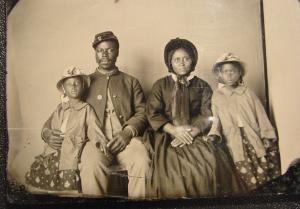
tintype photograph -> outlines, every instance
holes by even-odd
[[[280,146],[281,141],[269,97],[268,74],[264,30],[263,2],[259,0],[107,0],[23,0],[16,3],[7,16],[7,108],[9,145],[7,165],[7,184],[20,185],[27,194],[52,195],[59,197],[98,198],[117,197],[136,200],[155,200],[166,199],[246,196],[256,194],[283,192],[280,188],[280,179],[288,168],[290,158],[282,154]]]

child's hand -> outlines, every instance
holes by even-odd
[[[270,144],[269,140],[267,139],[263,139],[263,144],[265,148],[269,148]]]
[[[263,144],[266,149],[277,149],[276,142],[277,139],[273,139],[263,138]]]
[[[45,128],[42,133],[42,136],[46,143],[51,147],[56,150],[59,150],[61,148],[63,139],[63,134],[60,130],[52,129]]]
[[[110,161],[111,161],[113,160],[113,156],[108,149],[106,145],[106,143],[102,143],[98,142],[97,141],[96,146],[100,151],[104,153],[104,154],[109,160]]]
[[[211,142],[215,144],[220,144],[222,141],[221,137],[220,137],[216,135],[211,135],[207,137],[206,140],[206,141]]]

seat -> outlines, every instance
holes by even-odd
[[[114,164],[109,167],[108,186],[108,195],[111,196],[116,196],[127,197],[128,195],[128,173],[126,169],[120,165],[118,164]]]

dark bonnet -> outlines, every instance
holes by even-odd
[[[165,63],[168,68],[169,72],[173,72],[171,61],[172,56],[170,56],[170,54],[171,52],[173,56],[174,51],[177,49],[181,48],[185,49],[190,56],[191,56],[192,62],[192,71],[193,71],[197,63],[198,59],[198,53],[196,48],[193,43],[185,39],[177,38],[175,39],[171,39],[167,44],[164,51],[164,57]]]

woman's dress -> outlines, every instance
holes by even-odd
[[[174,90],[175,85],[178,85],[170,75],[157,81],[154,85],[147,101],[147,117],[152,128],[145,132],[144,140],[152,155],[152,161],[149,178],[147,182],[148,198],[167,198],[208,196],[237,194],[245,191],[244,186],[242,182],[235,172],[234,165],[226,147],[223,143],[205,142],[204,137],[210,127],[211,123],[210,119],[211,113],[211,101],[212,91],[209,85],[201,79],[195,76],[189,81],[186,89],[178,93]],[[192,144],[181,147],[172,147],[170,143],[174,137],[163,131],[162,127],[167,123],[186,125],[187,121],[191,125],[200,128],[201,134],[195,138]],[[174,118],[174,105],[180,113],[188,110],[187,120],[184,116]],[[182,107],[182,100],[187,99],[186,103],[189,107]],[[184,121],[183,124],[179,121]],[[183,93],[184,91],[188,94]]]

